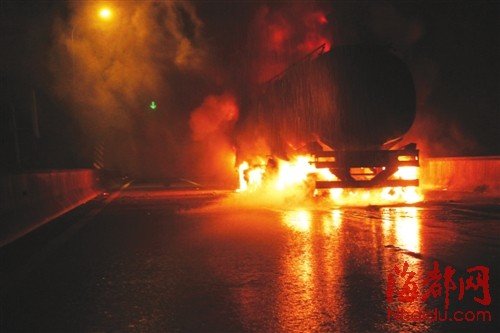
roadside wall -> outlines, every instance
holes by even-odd
[[[99,178],[96,170],[84,169],[80,170],[62,170],[27,173],[0,176],[0,247],[22,236],[54,218],[95,197],[99,192]]]
[[[496,196],[500,194],[500,156],[494,156],[490,157],[467,157],[445,158],[431,158],[421,159],[420,178],[421,187],[425,190],[454,191],[475,193],[479,194]]]

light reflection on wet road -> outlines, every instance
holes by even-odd
[[[463,273],[467,267],[483,264],[491,268],[492,301],[498,301],[498,268],[500,217],[498,205],[468,206],[464,204],[435,204],[418,207],[387,207],[328,209],[265,209],[218,204],[218,197],[203,194],[131,189],[115,200],[77,234],[8,290],[2,290],[0,330],[72,331],[209,332],[238,331],[271,332],[436,332],[453,330],[478,331],[478,324],[454,324],[404,323],[387,319],[386,291],[388,273],[396,266],[401,268],[405,260],[421,281],[436,259],[443,265],[450,265]],[[498,308],[494,303],[490,308],[494,322],[481,327],[486,331],[496,331]],[[6,263],[18,250],[14,248],[3,254]],[[474,302],[464,300],[463,309],[476,306]],[[407,304],[406,309],[416,309],[421,303]]]

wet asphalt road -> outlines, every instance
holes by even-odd
[[[22,239],[0,250],[1,262],[0,331],[104,332],[410,332],[499,331],[499,300],[500,208],[499,204],[430,203],[415,207],[385,207],[333,209],[265,208],[227,204],[223,192],[169,191],[159,189],[130,188],[115,196],[98,198]],[[425,275],[437,260],[442,274],[446,265],[457,270],[453,277],[459,286],[458,277],[468,277],[467,268],[482,265],[489,267],[491,304],[486,307],[472,300],[482,297],[484,290],[467,289],[462,300],[458,300],[459,288],[450,291],[450,311],[491,311],[492,322],[406,322],[387,318],[388,306],[411,311],[422,307],[443,309],[444,293],[423,303],[420,298],[407,303],[386,301],[388,274],[407,263],[422,294]],[[397,277],[396,291],[401,290],[404,278]]]

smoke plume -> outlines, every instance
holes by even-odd
[[[99,16],[102,4],[91,2],[72,2],[68,20],[61,19],[55,24],[56,43],[51,67],[56,81],[55,93],[72,111],[73,117],[78,121],[90,139],[81,144],[105,146],[104,167],[138,175],[156,176],[176,173],[179,166],[174,163],[176,154],[182,149],[189,109],[203,96],[195,94],[191,104],[180,100],[187,86],[191,89],[203,91],[208,48],[202,37],[203,24],[197,15],[195,8],[189,2],[119,1],[104,3],[111,16],[104,18]]]
[[[326,16],[328,9],[327,5],[310,2],[295,2],[282,4],[261,6],[257,11],[254,19],[249,28],[250,40],[250,48],[253,52],[252,66],[254,70],[251,78],[253,82],[263,83],[284,70],[289,66],[317,48],[324,45],[324,51],[330,50],[332,43],[332,37]]]
[[[190,163],[195,168],[193,171],[202,180],[213,185],[235,185],[237,175],[234,168],[235,162],[235,150],[232,137],[234,124],[238,118],[239,109],[235,97],[227,92],[221,95],[211,95],[206,97],[201,105],[194,110],[191,114],[189,122],[194,143],[192,146],[192,156],[204,163]]]

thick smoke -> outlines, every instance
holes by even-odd
[[[252,82],[263,83],[284,70],[289,66],[324,44],[324,51],[330,50],[332,43],[332,37],[326,16],[328,7],[323,4],[321,6],[313,2],[294,2],[261,6],[257,11],[255,17],[249,28],[250,46],[253,56],[251,63],[253,70],[251,78]]]
[[[327,15],[331,10],[330,4],[318,2],[293,2],[289,3],[272,3],[258,7],[248,29],[248,48],[253,56],[248,61],[248,65],[251,70],[247,78],[247,83],[250,87],[246,93],[250,102],[245,105],[243,121],[238,124],[237,147],[237,161],[250,160],[256,156],[264,156],[272,153],[269,138],[276,134],[269,132],[269,127],[258,118],[256,101],[259,100],[262,90],[270,80],[298,62],[311,55],[313,57],[323,52],[329,51],[334,43],[331,24],[327,19]]]
[[[443,75],[443,61],[425,52],[428,32],[435,28],[427,23],[419,11],[389,2],[330,2],[283,2],[255,3],[239,6],[246,19],[227,18],[230,4],[208,4],[184,2],[118,1],[107,3],[113,14],[109,21],[98,18],[99,3],[93,2],[72,2],[69,15],[54,26],[57,44],[54,48],[51,68],[57,85],[55,90],[85,132],[87,139],[81,144],[91,148],[104,146],[104,167],[128,173],[151,177],[178,176],[190,177],[209,183],[234,177],[234,152],[245,146],[259,154],[266,154],[270,151],[262,137],[258,121],[252,118],[252,103],[264,83],[320,46],[325,44],[325,51],[336,45],[361,43],[368,44],[390,44],[412,69],[417,87],[418,103],[417,120],[406,139],[415,141],[429,154],[441,154],[451,146],[473,150],[474,142],[468,140],[460,122],[450,121],[444,109],[451,105],[438,101],[447,79]],[[237,119],[238,140],[233,128]],[[148,107],[154,100],[156,109]],[[227,22],[232,22],[232,28],[226,28]],[[441,144],[425,144],[438,140]],[[215,32],[211,37],[207,31]]]
[[[208,48],[202,37],[203,24],[196,13],[195,7],[188,2],[127,1],[123,2],[110,2],[105,4],[112,14],[107,18],[99,17],[100,3],[90,2],[72,2],[69,19],[58,21],[55,27],[57,42],[53,54],[52,68],[57,84],[55,89],[58,95],[73,112],[73,116],[81,125],[89,140],[81,144],[105,147],[104,167],[147,177],[177,174],[180,167],[175,162],[179,154],[188,142],[185,138],[189,109],[203,98],[202,93],[205,88],[205,68],[209,67],[207,58]],[[201,93],[192,95],[192,101],[184,102],[186,86]],[[153,101],[157,108],[149,108]]]
[[[235,162],[235,151],[232,138],[232,131],[235,123],[238,118],[239,109],[235,97],[231,94],[225,93],[221,95],[211,95],[205,98],[202,104],[191,113],[189,124],[192,132],[192,137],[195,142],[192,146],[192,156],[196,156],[197,161],[203,161],[203,163],[190,163],[194,168],[193,172],[201,179],[215,185],[220,185],[235,184],[237,176],[234,168]]]

